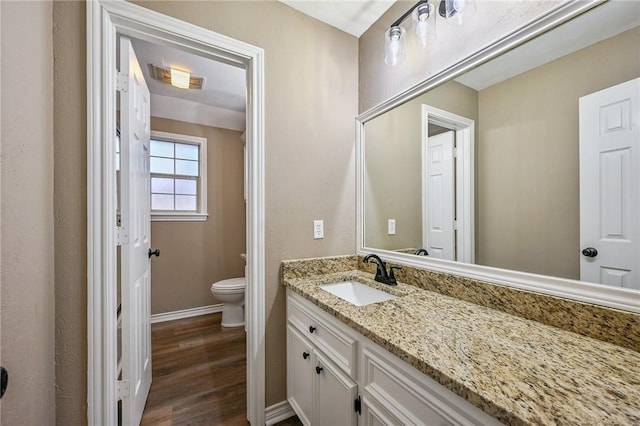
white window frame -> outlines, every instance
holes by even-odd
[[[197,210],[193,212],[177,211],[157,211],[151,210],[151,221],[206,221],[208,217],[207,192],[207,138],[151,130],[151,139],[156,140],[197,145],[199,146],[199,159],[200,175],[197,180],[198,189]]]

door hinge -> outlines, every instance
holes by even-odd
[[[458,221],[456,220],[454,220],[453,224],[453,228],[454,230],[458,230]]]
[[[458,157],[459,153],[459,152],[458,148],[453,148],[453,157],[456,158]]]
[[[122,400],[127,397],[128,397],[130,392],[129,385],[129,381],[125,380],[119,380],[117,383],[117,396],[118,400]]]
[[[359,414],[361,414],[361,396],[358,396],[356,400],[355,398],[354,405],[354,410]]]
[[[128,232],[125,228],[121,227],[116,227],[116,245],[118,246],[127,245],[129,241]]]
[[[127,92],[128,90],[128,74],[123,73],[121,72],[117,72],[116,77],[116,90],[120,92]]]

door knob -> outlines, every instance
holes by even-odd
[[[8,383],[8,374],[7,370],[3,367],[0,367],[0,399],[3,397],[7,389]]]
[[[594,248],[592,247],[588,247],[582,250],[582,255],[586,256],[587,257],[595,257],[598,255],[598,251]]]
[[[157,257],[161,256],[160,255],[160,250],[158,249],[153,250],[150,248],[149,247],[148,253],[148,257],[150,258],[155,255]]]

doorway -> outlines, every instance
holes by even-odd
[[[475,262],[474,214],[474,147],[475,125],[473,120],[424,104],[422,110],[422,232],[423,244],[430,256],[448,260],[469,263]]]
[[[152,323],[182,319],[221,311],[223,305],[211,295],[211,283],[231,278],[245,277],[245,263],[242,257],[246,251],[246,213],[244,191],[243,133],[246,129],[246,73],[244,69],[136,38],[117,35],[119,76],[128,75],[128,84],[119,87],[119,107],[116,116],[121,136],[116,142],[116,156],[119,232],[130,237],[118,243],[120,266],[119,323],[124,333],[119,333],[119,380],[128,382],[129,395],[120,395],[123,424],[138,424],[142,415],[148,417],[151,409],[158,411],[158,394],[165,403],[189,396],[189,392],[167,393],[166,382],[179,377],[186,365],[173,369],[170,376],[148,356],[166,341],[151,338],[149,315]],[[151,209],[140,214],[140,221],[148,223],[142,227],[150,233],[142,254],[132,251],[137,224],[132,215],[142,207],[142,198]],[[133,190],[136,182],[127,172],[136,168],[137,164],[146,164],[148,171],[139,191]],[[143,263],[147,278],[144,285],[139,285],[129,272],[138,260]],[[135,157],[136,135],[144,135],[146,148],[140,159]],[[132,132],[130,127],[141,114],[146,114],[142,131]],[[149,100],[146,107],[127,107],[130,97]],[[214,345],[207,347],[207,358],[213,362],[220,356]],[[203,387],[216,384],[216,377],[201,376]],[[146,87],[149,91],[143,95],[135,95],[139,85]],[[247,375],[244,371],[235,375],[244,384]],[[233,404],[236,410],[245,404],[245,398]],[[216,326],[210,330],[212,334],[226,333]],[[144,405],[147,400],[155,404],[153,408]],[[166,363],[163,353],[156,358]],[[174,70],[184,81],[174,78]],[[130,330],[132,325],[138,325],[140,330]],[[236,371],[245,369],[243,361]],[[244,338],[240,350],[245,353]]]
[[[113,228],[116,221],[115,194],[116,84],[116,35],[123,35],[169,46],[245,69],[247,76],[247,125],[246,138],[247,160],[247,286],[246,297],[247,319],[247,417],[252,424],[264,424],[264,330],[265,326],[264,309],[264,100],[263,78],[264,60],[262,49],[247,44],[126,2],[105,2],[98,0],[87,3],[88,89],[88,236],[88,424],[116,424],[118,393],[124,386],[117,378],[117,288],[116,235]]]

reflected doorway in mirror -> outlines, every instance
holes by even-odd
[[[469,263],[475,263],[474,239],[474,178],[473,162],[475,124],[472,120],[423,103],[422,108],[422,229],[422,247],[426,248],[432,257]]]

